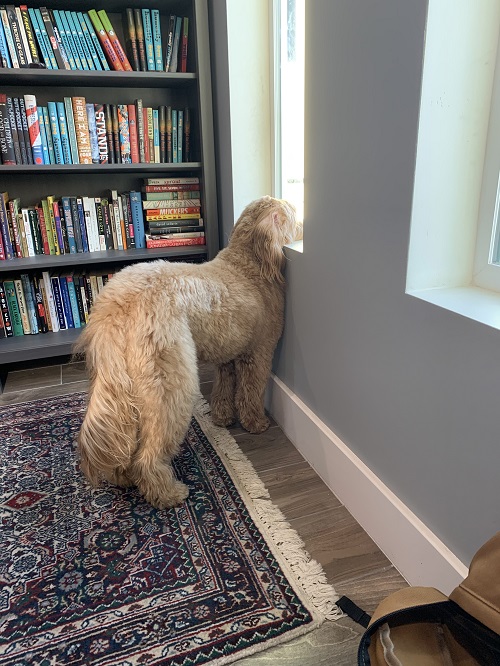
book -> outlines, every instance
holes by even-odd
[[[63,38],[59,29],[53,18],[53,12],[49,9],[49,14],[51,18],[52,26],[53,31],[61,57],[64,63],[64,68],[70,71],[71,66]]]
[[[25,50],[24,43],[23,45],[22,29],[17,16],[15,5],[6,5],[5,9],[10,27],[13,42],[19,64],[19,68],[27,68],[29,63],[28,55]]]
[[[119,133],[119,123],[118,118],[117,105],[111,104],[110,107],[111,111],[112,125],[112,131],[115,160],[116,163],[122,163],[121,155]]]
[[[7,102],[7,95],[0,93],[0,155],[2,164],[7,165],[16,165],[16,158],[10,122],[9,113]]]
[[[113,70],[118,71],[124,71],[124,68],[120,59],[117,54],[111,41],[106,31],[103,26],[100,18],[96,10],[93,9],[88,12],[88,16],[93,26],[98,39],[109,63]]]
[[[157,206],[158,202],[143,202],[143,208],[147,216],[154,215],[172,214],[173,215],[186,215],[191,217],[200,215],[201,209],[200,205],[178,205],[174,206],[170,205],[162,206]],[[180,204],[184,203],[186,204],[189,202],[174,202]],[[173,202],[165,202],[167,205]],[[155,204],[154,208],[149,204]]]
[[[140,67],[140,71],[147,71],[147,64],[145,43],[144,36],[144,30],[143,26],[141,13],[141,9],[136,8],[133,10],[134,16],[135,32],[136,34],[138,51]]]
[[[114,149],[113,124],[112,113],[110,104],[105,104],[105,117],[106,135],[108,154],[108,161],[112,164],[117,162]]]
[[[65,253],[65,247],[58,204],[54,195],[50,195],[46,197],[48,213],[49,217],[51,221],[51,226],[54,231],[54,228],[60,255]]]
[[[136,25],[134,19],[134,10],[131,8],[126,8],[125,11],[124,31],[126,36],[126,45],[131,63],[135,71],[141,71],[137,39]]]
[[[41,137],[42,135],[42,126],[45,133],[46,145],[48,152],[49,160],[43,163],[50,164],[55,164],[56,162],[50,121],[47,107],[39,107],[38,111]],[[47,158],[44,152],[44,160]],[[43,150],[43,143],[42,148]]]
[[[41,143],[40,128],[37,109],[36,96],[29,94],[23,96],[24,97],[30,142],[32,151],[34,164],[43,165],[43,153]]]
[[[131,152],[130,137],[128,117],[128,110],[127,105],[119,104],[117,107],[117,112],[119,132],[119,141],[121,161],[123,163],[131,163]]]
[[[24,98],[15,98],[15,107],[16,105],[16,99],[19,106],[21,123],[23,133],[24,141],[26,148],[28,164],[33,164],[33,156],[31,148],[27,119],[25,103]]]
[[[61,203],[64,214],[64,218],[66,226],[69,250],[70,254],[76,254],[78,250],[77,251],[76,239],[72,215],[71,211],[71,207],[70,198],[64,195],[61,199]]]
[[[177,164],[178,160],[178,127],[177,110],[172,108],[172,162]]]
[[[69,134],[68,126],[65,111],[65,107],[64,102],[57,102],[56,105],[59,126],[61,146],[65,164],[72,164],[72,157]]]
[[[6,337],[16,336],[16,337],[24,335],[24,331],[19,304],[17,298],[15,285],[13,280],[7,280],[0,284],[0,304],[6,333]]]
[[[159,138],[159,163],[166,163],[166,105],[160,105],[158,111]]]
[[[86,111],[89,131],[89,135],[91,152],[92,163],[96,164],[100,164],[100,157],[97,132],[95,112],[95,108],[93,103],[86,103]]]
[[[84,20],[82,26],[82,20],[79,19],[82,15],[81,12],[73,12],[73,20],[74,24],[78,37],[78,38],[88,70],[94,71],[96,68],[83,30],[83,26],[87,27]],[[101,69],[100,65],[98,69]]]
[[[49,51],[43,34],[39,25],[37,16],[33,8],[28,8],[28,15],[32,25],[33,31],[35,35],[35,39],[42,59],[47,69],[54,69],[51,61],[51,56],[52,50]]]
[[[131,210],[131,214],[134,230],[136,248],[140,249],[145,247],[145,233],[144,220],[141,202],[141,193],[136,191],[131,191],[130,194]]]
[[[25,125],[22,118],[20,102],[19,98],[15,97],[13,99],[15,122],[18,132],[18,137],[20,146],[21,158],[21,164],[28,164],[32,163],[32,158],[27,129],[27,124],[26,127],[26,133],[24,129]],[[29,158],[31,155],[31,162]]]
[[[131,206],[129,193],[121,193],[121,198],[123,213],[127,239],[128,247],[132,248],[136,248],[135,239],[135,233],[132,216]]]
[[[145,163],[145,133],[144,120],[142,99],[135,99],[136,110],[137,132],[138,137],[139,159],[139,163]]]
[[[184,162],[191,162],[191,154],[190,137],[191,129],[190,114],[190,110],[188,106],[184,110],[184,137],[183,135],[184,143]]]
[[[103,27],[106,32],[116,54],[124,71],[133,71],[124,49],[116,34],[105,10],[104,9],[97,12],[97,13]]]
[[[12,66],[12,68],[20,68],[17,50],[14,41],[8,16],[7,11],[5,7],[0,7],[0,17],[2,24],[9,54]]]
[[[181,37],[181,31],[182,17],[176,16],[175,22],[175,26],[173,38],[172,51],[171,57],[170,66],[168,71],[173,72],[178,72],[178,62],[179,48]]]
[[[20,275],[21,282],[30,324],[31,334],[38,334],[40,331],[40,323],[37,310],[32,282],[30,279],[28,274],[25,273]]]
[[[32,24],[29,15],[27,5],[21,5],[19,8],[18,18],[20,16],[21,23],[23,28],[30,57],[32,63],[36,64],[40,63],[40,58],[39,56]]]
[[[63,154],[61,138],[58,117],[57,107],[55,102],[49,102],[47,104],[48,111],[53,144],[56,164],[63,164],[65,163]]]
[[[50,277],[48,271],[42,271],[42,280],[44,287],[47,302],[48,306],[48,316],[50,320],[53,332],[57,332],[60,328],[58,315],[57,314],[55,301]]]
[[[144,33],[144,37],[146,57],[147,69],[149,71],[155,71],[156,67],[155,62],[155,58],[153,37],[151,17],[150,9],[142,8],[142,21]]]
[[[142,188],[142,191],[146,194],[148,199],[154,194],[162,196],[168,193],[173,193],[177,194],[177,198],[185,198],[194,197],[194,191],[199,193],[200,185],[198,184],[182,184],[178,185],[147,185]],[[183,195],[182,197],[178,195]]]
[[[31,275],[30,284],[35,306],[35,310],[38,322],[39,330],[40,333],[45,333],[49,331],[48,320],[48,313],[46,310],[44,300],[42,293],[41,284],[39,278],[35,275]]]
[[[180,72],[187,72],[187,65],[188,43],[188,31],[189,21],[188,17],[183,17],[182,32],[180,50],[181,48],[181,55]]]
[[[170,213],[158,212],[158,213],[153,210],[146,210],[146,221],[171,220],[195,220],[199,219],[200,215],[199,213]],[[170,210],[168,209],[161,209],[164,210]]]
[[[153,157],[155,163],[160,163],[160,145],[159,126],[158,109],[152,109],[152,113],[153,135],[153,151],[154,159]]]
[[[175,239],[179,240],[183,239],[205,237],[204,229],[191,231],[187,230],[177,231],[172,231],[168,229],[166,231],[162,231],[158,228],[149,230],[149,235],[156,239],[160,238],[163,239]]]
[[[154,163],[153,127],[152,108],[150,107],[143,108],[143,113],[145,133],[145,158],[148,163]]]
[[[63,253],[64,249],[61,250],[59,245],[58,236],[55,224],[55,220],[52,208],[48,202],[48,198],[41,199],[41,205],[48,236],[48,240],[51,254],[59,255]]]
[[[170,71],[170,66],[172,55],[173,41],[174,37],[176,16],[170,14],[169,19],[167,35],[167,40],[165,56],[165,71],[168,72]]]
[[[38,24],[42,39],[45,45],[46,50],[51,64],[51,69],[59,69],[58,61],[56,59],[52,44],[46,29],[46,26],[41,13],[41,10],[37,8],[33,10]]]
[[[170,105],[166,107],[166,158],[168,163],[172,163],[173,158],[172,151],[172,109]]]
[[[43,210],[40,206],[36,206],[35,209],[36,215],[36,219],[41,236],[42,244],[43,254],[48,255],[55,254],[51,249],[51,245],[49,241],[49,235],[47,227]]]
[[[129,133],[130,143],[131,163],[139,163],[139,148],[137,127],[137,123],[136,106],[132,104],[127,105],[128,117]]]
[[[193,189],[193,185],[199,185],[199,177],[160,177],[156,178],[144,178],[144,186],[177,186],[181,185],[183,186],[187,185],[191,187],[185,187],[186,190]]]
[[[183,163],[183,144],[184,122],[184,114],[183,110],[178,110],[177,138],[178,147],[177,158],[177,163]]]
[[[95,49],[91,34],[82,12],[76,12],[77,19],[82,33],[82,38],[85,52],[89,66],[89,69],[100,71],[103,69],[98,54]]]
[[[174,247],[178,246],[205,245],[205,237],[184,238],[180,239],[172,238],[157,238],[147,234],[146,237],[146,247],[149,248]]]
[[[79,157],[80,164],[92,164],[92,156],[86,108],[86,101],[84,97],[73,97],[72,100],[74,121]]]
[[[99,59],[103,71],[109,71],[110,67],[108,63],[101,45],[96,33],[93,25],[87,13],[84,13],[83,16],[84,20],[87,25],[92,44],[95,51]]]
[[[162,45],[161,28],[160,13],[158,9],[150,9],[152,32],[155,67],[156,71],[163,71],[163,62]]]
[[[71,70],[66,54],[61,51],[61,42],[57,39],[48,9],[42,6],[39,10],[35,10],[38,16],[38,11],[40,12],[41,17],[45,31],[48,37],[57,66],[56,68]]]
[[[40,255],[44,254],[43,242],[41,232],[37,215],[34,207],[28,207],[21,210],[23,216],[26,215],[27,217],[27,225],[24,226],[29,226],[30,234],[33,241],[33,244],[35,255]]]
[[[83,199],[80,197],[76,197],[76,204],[77,216],[80,232],[82,245],[83,247],[83,252],[89,252],[90,250],[87,231],[86,224],[84,207],[83,206]]]
[[[142,205],[144,210],[162,208],[181,209],[187,207],[196,207],[201,209],[201,202],[199,198],[187,199],[178,198],[176,199],[173,198],[169,199],[166,198],[162,199],[163,194],[158,194],[158,199],[143,199]],[[165,193],[168,194],[176,194],[174,193]]]
[[[14,249],[12,244],[12,240],[10,236],[8,216],[7,209],[8,211],[8,206],[9,196],[7,191],[0,193],[0,229],[5,257],[5,259],[10,259],[14,258]]]
[[[95,121],[97,141],[99,163],[103,164],[108,163],[108,146],[106,134],[106,118],[103,104],[95,104],[94,107]]]
[[[15,158],[16,164],[22,164],[21,150],[14,108],[13,98],[8,95],[6,99],[7,105],[7,112],[10,126],[12,141],[14,149]]]
[[[73,230],[77,252],[80,253],[84,251],[82,236],[82,230],[80,225],[80,221],[76,197],[69,196],[71,216],[73,226]]]
[[[52,16],[56,26],[66,54],[71,70],[76,70],[77,66],[74,54],[75,49],[71,33],[68,29],[66,23],[62,21],[63,12],[58,10],[52,10]]]
[[[65,114],[70,147],[71,159],[71,164],[80,164],[79,158],[77,138],[76,134],[73,111],[72,101],[71,97],[64,97],[63,101]]]
[[[1,68],[12,68],[12,65],[4,29],[3,24],[0,18],[0,64]]]
[[[74,55],[76,64],[78,69],[88,71],[89,67],[80,37],[77,22],[77,18],[75,12],[65,10],[61,10],[60,14],[66,22],[67,26],[67,31],[69,31],[75,50]]]
[[[11,241],[13,240],[13,249],[17,257],[20,258],[24,257],[22,238],[18,217],[18,213],[20,205],[20,198],[9,199],[8,202],[10,217],[12,224],[12,229],[14,237]],[[0,240],[2,236],[0,232]],[[5,256],[3,256],[4,260]]]
[[[31,319],[28,312],[28,309],[21,278],[15,278],[13,281],[17,300],[20,312],[23,330],[24,335],[29,335],[33,332],[31,326]]]
[[[204,232],[204,226],[195,224],[183,226],[152,226],[155,224],[163,224],[160,222],[148,222],[147,225],[149,235],[156,236],[167,236],[172,235],[179,238],[181,234],[192,233],[198,233],[198,235]]]
[[[10,281],[5,282],[0,282],[0,310],[3,320],[6,336],[7,337],[12,337],[14,334],[13,330],[12,321],[9,309],[7,296],[6,291],[6,284],[10,285]],[[21,331],[18,335],[23,335],[22,326],[22,322],[21,325]],[[15,288],[12,282],[12,287],[14,290],[14,298],[15,296]],[[17,298],[16,301],[17,304]]]
[[[59,330],[67,329],[67,325],[60,287],[59,277],[55,276],[50,276],[50,282],[52,291]]]
[[[66,273],[61,277],[66,280],[66,282],[69,298],[72,317],[74,324],[74,328],[81,328],[81,322],[77,298],[75,285],[73,275],[70,273]]]

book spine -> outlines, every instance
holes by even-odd
[[[151,14],[149,9],[142,9],[142,20],[144,32],[144,38],[146,55],[147,71],[156,71],[155,61],[154,46],[152,29]]]
[[[41,57],[47,69],[53,69],[50,54],[47,48],[47,46],[41,30],[39,26],[38,19],[34,9],[28,7],[28,15],[32,25],[35,37]]]
[[[93,70],[102,71],[102,67],[97,53],[94,48],[90,32],[89,33],[88,27],[82,12],[77,12],[77,19],[79,22],[82,34],[84,48],[89,66],[89,69]]]
[[[183,134],[183,117],[184,113],[183,110],[178,110],[178,120],[177,139],[178,147],[177,160],[178,164],[183,162],[183,148],[182,144]]]
[[[57,318],[60,331],[67,328],[66,318],[65,317],[59,280],[58,276],[51,276],[50,279],[54,301]]]
[[[130,193],[131,212],[134,229],[134,233],[136,248],[140,249],[145,247],[145,232],[141,198],[140,192],[132,191]]]
[[[92,156],[86,108],[86,102],[84,97],[73,97],[72,99],[75,130],[77,141],[80,164],[92,164]]]
[[[42,6],[39,10],[44,27],[52,48],[53,53],[57,64],[57,68],[62,69],[70,69],[69,62],[63,56],[61,52],[60,46],[53,27],[48,9]]]
[[[20,148],[21,158],[21,164],[29,164],[28,155],[28,150],[30,150],[29,141],[27,146],[24,132],[20,105],[18,97],[13,98],[14,114],[14,121],[17,129]]]
[[[124,49],[116,34],[105,10],[103,9],[98,11],[98,15],[111,43],[112,43],[114,50],[122,66],[125,71],[133,71]]]
[[[111,111],[113,134],[113,143],[116,163],[122,163],[121,156],[120,146],[119,131],[119,126],[117,109],[117,105],[111,103]]]
[[[183,186],[187,185],[191,187],[182,188],[187,190],[192,189],[199,189],[199,177],[161,177],[157,178],[148,178],[144,179],[145,186]],[[192,187],[196,185],[198,187]]]
[[[190,231],[188,227],[186,230],[182,230],[174,231],[167,229],[164,231],[159,228],[154,229],[150,230],[149,235],[156,239],[160,238],[163,239],[176,239],[178,240],[190,238],[196,238],[205,237],[204,229]]]
[[[90,252],[89,247],[87,231],[86,232],[85,214],[83,205],[83,201],[81,197],[77,197],[76,200],[78,215],[79,224],[80,228],[83,250],[85,252]]]
[[[89,249],[89,252],[99,251],[100,250],[98,234],[97,221],[93,212],[95,212],[95,204],[93,198],[87,197],[82,197],[82,203],[84,212],[85,224]]]
[[[55,164],[65,164],[62,146],[61,137],[58,118],[57,107],[55,102],[48,101],[47,105],[49,117],[55,156]]]
[[[66,23],[62,19],[63,11],[52,10],[52,14],[55,26],[57,29],[59,37],[62,43],[63,48],[71,70],[76,70],[77,68],[76,61],[74,55],[72,38],[70,41],[71,33],[67,31]]]
[[[32,333],[31,324],[26,301],[21,278],[16,278],[14,281],[15,290],[21,316],[23,331],[24,335],[29,335]]]
[[[181,43],[180,50],[181,48],[181,63],[180,72],[187,72],[187,65],[188,43],[188,29],[189,21],[188,17],[184,17],[183,20],[182,32]]]
[[[115,71],[123,71],[124,69],[111,41],[103,26],[96,10],[91,9],[88,13],[89,18],[92,23],[98,39],[110,65]]]
[[[86,109],[89,132],[90,143],[91,151],[92,163],[96,164],[100,163],[98,142],[96,122],[94,104],[90,103],[86,103]]]
[[[24,68],[28,67],[29,61],[24,48],[21,29],[16,12],[15,6],[11,5],[7,5],[5,8],[7,13],[7,17],[9,22],[12,36],[20,68]]]
[[[94,104],[94,110],[95,122],[97,142],[99,163],[103,164],[108,163],[108,147],[106,133],[106,119],[103,104]]]
[[[7,111],[11,133],[13,148],[14,148],[15,162],[17,164],[22,164],[21,150],[20,146],[19,137],[16,120],[13,101],[11,97],[7,96],[6,101]]]
[[[51,195],[47,197],[47,202],[50,218],[51,216],[51,223],[55,229],[56,236],[57,240],[57,244],[59,248],[60,254],[65,254],[65,247],[63,235],[61,225],[61,220],[60,216],[57,202],[55,201],[55,197]]]
[[[106,249],[106,240],[104,224],[104,218],[103,214],[101,198],[96,196],[95,200],[95,204],[97,224],[99,243],[99,249],[102,251]]]
[[[20,68],[20,66],[16,47],[14,41],[8,16],[7,11],[5,7],[0,7],[0,16],[2,23],[10,57],[13,68]]]
[[[48,152],[49,159],[45,164],[54,164],[56,163],[54,147],[52,136],[51,124],[47,107],[39,107],[38,111],[41,134],[43,125],[45,131],[46,145]],[[44,155],[44,161],[46,158],[45,153]]]
[[[105,245],[106,249],[113,249],[113,239],[111,222],[109,210],[109,201],[105,198],[101,198],[101,206],[103,217],[104,223],[105,241]]]
[[[40,231],[41,235],[43,254],[46,255],[50,255],[51,251],[49,241],[49,237],[42,208],[38,206],[35,208],[38,227]]]
[[[68,241],[69,251],[72,254],[77,254],[77,249],[74,228],[71,211],[71,206],[69,197],[62,197],[61,202],[64,214],[65,223],[66,223]]]
[[[163,62],[162,45],[161,32],[160,13],[158,9],[151,9],[150,11],[151,17],[152,33],[155,67],[156,71],[163,71]]]
[[[40,128],[37,110],[36,97],[29,94],[24,96],[28,126],[30,141],[34,163],[39,165],[43,164],[43,155],[41,143]]]
[[[121,230],[121,232],[123,243],[123,248],[126,249],[130,248],[130,236],[129,227],[125,220],[125,215],[123,207],[122,199],[121,195],[117,195],[117,200]]]
[[[82,325],[86,323],[85,312],[83,307],[83,303],[81,290],[80,275],[73,274],[72,278],[74,286],[77,305],[80,324]]]
[[[177,110],[172,109],[172,162],[177,164],[178,160],[178,134],[177,129],[178,131],[177,116]]]
[[[27,118],[26,109],[24,98],[15,98],[19,104],[20,112],[20,117],[24,140],[26,148],[28,164],[33,164],[33,156],[31,148],[29,133]]]
[[[47,53],[50,60],[52,70],[53,69],[58,69],[58,63],[56,59],[52,44],[48,34],[46,28],[40,9],[35,9],[34,11],[38,24],[43,42],[44,42]]]
[[[59,280],[60,293],[65,317],[68,328],[74,328],[75,326],[72,314],[72,312],[68,289],[67,280],[65,276],[59,276],[58,280]]]
[[[153,115],[153,111],[152,107],[147,107],[147,132],[149,152],[149,163],[155,163],[154,142],[154,130]]]
[[[191,155],[190,136],[191,132],[190,111],[189,107],[184,108],[184,162],[191,162]]]
[[[141,9],[135,8],[133,11],[134,15],[134,19],[138,50],[140,67],[140,71],[147,71],[147,67],[146,52],[144,36],[144,27],[142,21]]]
[[[71,275],[66,276],[66,280],[69,298],[72,316],[75,328],[81,328],[81,322],[78,305],[75,286],[73,278]]]
[[[41,284],[39,278],[34,274],[31,279],[31,285],[40,332],[45,333],[49,331],[48,320],[48,313],[45,307],[44,298],[43,299]]]
[[[57,13],[59,20],[61,34],[65,35],[70,66],[76,70],[81,70],[83,69],[77,46],[74,39],[72,29],[67,18],[65,10],[59,10]],[[53,14],[57,14],[55,10]]]
[[[87,13],[83,13],[83,17],[88,29],[92,44],[95,52],[99,60],[102,70],[106,71],[110,71],[110,67],[104,53],[96,33],[93,25]]]
[[[87,65],[87,70],[95,70],[95,66],[92,58],[85,38],[80,20],[77,12],[73,12],[73,20],[75,28],[77,32],[78,38],[85,61]]]
[[[165,57],[165,71],[168,72],[170,71],[170,66],[172,55],[173,42],[175,30],[175,22],[176,18],[175,15],[170,15],[169,20],[167,36],[167,41]]]
[[[166,213],[162,211],[167,209],[158,209],[162,212],[158,212],[158,213],[153,210],[146,210],[146,218],[148,221],[171,220],[186,220],[184,219],[193,220],[198,219],[200,216],[199,212],[187,213]]]
[[[174,210],[178,210],[184,208],[196,208],[201,210],[201,203],[199,198],[194,198],[192,199],[185,199],[171,200],[167,199],[163,200],[142,200],[143,210],[162,209],[170,208]]]
[[[16,336],[16,337],[24,335],[24,331],[20,309],[16,294],[16,289],[13,281],[9,280],[0,285],[0,301],[1,311],[4,322],[6,337]]]
[[[172,191],[164,191],[160,185],[159,191],[145,191],[148,190],[157,190],[156,186],[151,186],[142,188],[145,201],[152,203],[159,202],[164,200],[169,201],[169,205],[173,205],[174,200],[182,203],[182,201],[191,199],[193,200],[200,199],[200,190],[183,191],[178,190],[183,186],[173,186],[178,189]]]
[[[105,115],[106,137],[108,153],[108,161],[112,164],[116,163],[116,158],[114,149],[113,128],[113,124],[112,113],[110,104],[105,104]]]
[[[23,37],[23,42],[26,53],[28,57],[28,61],[37,65],[40,61],[31,24],[26,4],[21,6],[16,8],[16,12]]]
[[[130,143],[131,163],[139,163],[139,147],[138,140],[137,125],[136,106],[132,104],[127,105],[128,119],[129,131]]]
[[[131,163],[131,153],[130,136],[128,118],[128,110],[127,105],[118,104],[117,108],[119,131],[120,154],[122,163]]]
[[[41,232],[38,225],[38,220],[35,208],[27,208],[26,211],[27,218],[30,232],[33,243],[34,251],[35,255],[40,255],[44,254],[43,247],[43,243],[42,239]],[[23,209],[23,215],[25,210]]]
[[[172,72],[177,72],[178,68],[178,61],[179,47],[181,35],[181,31],[182,17],[176,16],[174,36],[173,38],[172,53],[169,71]]]
[[[153,139],[154,163],[160,163],[160,143],[159,120],[159,115],[157,109],[152,109],[153,119]]]
[[[10,236],[9,229],[9,224],[7,210],[8,195],[6,192],[0,194],[0,229],[3,243],[5,258],[10,259],[14,258],[14,250]]]
[[[63,254],[59,245],[53,210],[51,205],[49,205],[47,198],[41,200],[41,204],[46,227],[47,228],[48,240],[51,254],[58,255]]]
[[[10,57],[9,50],[2,21],[0,20],[0,64],[1,68],[12,68],[12,63]]]
[[[53,13],[50,9],[49,14],[51,18],[52,28],[57,44],[59,50],[60,56],[64,64],[64,69],[68,70],[72,69],[70,64],[69,59],[64,42],[58,26],[57,26],[53,17]]]
[[[53,332],[52,322],[49,311],[48,297],[47,296],[45,286],[43,279],[37,276],[38,288],[41,294],[45,315],[47,327],[47,331]]]
[[[89,69],[88,63],[85,55],[81,41],[79,36],[75,13],[67,10],[61,10],[60,13],[65,18],[69,32],[71,35],[75,49],[75,63],[80,70],[88,71]]]
[[[143,208],[147,216],[151,216],[172,215],[172,217],[168,217],[165,219],[177,219],[192,218],[193,216],[200,215],[201,211],[201,206],[160,206],[154,208],[145,206],[149,202],[143,202]],[[156,204],[157,202],[150,202]],[[180,203],[186,203],[185,201]]]
[[[64,102],[57,102],[56,104],[58,119],[62,149],[65,164],[72,164],[72,158],[69,134]]]
[[[138,141],[139,155],[139,163],[145,163],[145,132],[143,116],[143,106],[142,99],[137,99],[135,102],[136,108],[137,130]]]
[[[29,319],[31,334],[38,334],[39,332],[38,318],[30,280],[28,274],[21,274],[20,277],[22,288],[25,300],[26,308]]]
[[[200,237],[179,239],[171,238],[154,238],[149,235],[146,238],[146,248],[152,248],[171,247],[180,246],[201,245],[205,245],[205,237]]]
[[[116,248],[120,250],[125,249],[123,241],[124,239],[124,233],[122,233],[122,227],[119,208],[118,204],[117,191],[113,190],[111,193],[110,202],[112,206],[112,215],[114,222],[116,238]]]
[[[131,62],[132,65],[135,71],[141,71],[137,40],[136,28],[134,18],[134,11],[130,8],[126,8],[125,13],[126,25],[125,23],[126,44]]]
[[[166,105],[161,105],[158,110],[159,124],[159,159],[160,163],[166,163]]]
[[[52,324],[52,332],[58,332],[60,328],[59,320],[57,312],[56,305],[52,288],[52,283],[48,271],[42,271],[42,278],[45,289],[46,298],[48,303],[49,316]]]
[[[4,94],[0,94],[0,155],[2,164],[7,165],[16,165],[16,158],[9,116],[9,112],[7,102],[7,96]]]
[[[70,147],[71,161],[72,164],[79,164],[78,146],[73,113],[72,101],[71,97],[64,97],[64,102],[63,100],[65,114]]]
[[[78,254],[83,252],[83,245],[79,218],[77,202],[75,197],[70,197],[70,201],[71,215],[75,240],[77,250]]]
[[[135,248],[135,241],[134,228],[131,213],[130,198],[128,193],[121,193],[121,200],[126,231],[128,247]]]
[[[9,200],[8,204],[9,208],[10,218],[12,222],[12,228],[14,236],[13,241],[13,250],[18,258],[24,258],[21,236],[21,233],[19,227],[17,210],[19,199],[15,200]],[[0,235],[0,258],[5,259],[5,252],[1,232]],[[4,256],[1,256],[2,252]]]

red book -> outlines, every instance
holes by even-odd
[[[99,17],[95,9],[93,9],[88,11],[88,15],[94,27],[96,34],[103,49],[106,57],[111,67],[116,71],[123,71],[124,69],[121,62]]]
[[[132,163],[139,163],[139,153],[138,134],[137,127],[136,108],[135,104],[127,104],[128,114],[129,134],[131,154],[131,159]]]
[[[188,17],[183,17],[183,29],[181,43],[181,67],[180,72],[187,72],[187,61],[188,39]]]
[[[16,215],[16,211],[17,209],[15,205],[14,200],[9,200],[9,209],[13,232],[14,232],[14,242],[16,253],[17,258],[23,258],[23,254],[22,250],[21,239],[19,228]],[[0,239],[1,242],[1,236]]]
[[[144,144],[145,160],[146,164],[151,162],[150,155],[150,149],[147,129],[148,127],[148,122],[147,107],[143,107],[142,112],[143,116],[144,136]]]
[[[129,61],[125,52],[114,30],[105,10],[99,10],[97,13],[103,27],[121,64],[124,71],[133,71]]]
[[[205,237],[197,237],[180,239],[166,238],[153,238],[146,234],[146,247],[150,248],[173,247],[178,246],[201,245],[205,245]]]
[[[177,192],[198,191],[200,188],[200,183],[194,184],[186,184],[164,185],[148,185],[144,186],[143,191],[146,192],[158,193],[165,192]]]

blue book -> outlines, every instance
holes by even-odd
[[[90,54],[91,62],[93,65],[93,69],[100,71],[102,71],[102,67],[98,56],[93,46],[91,35],[85,20],[82,12],[77,12],[77,18],[80,24],[83,36],[86,46],[88,53]]]
[[[63,154],[65,164],[72,164],[72,158],[70,144],[68,127],[65,112],[65,106],[63,102],[57,102],[56,104],[58,117],[60,134]]]
[[[1,64],[3,68],[12,68],[12,65],[10,57],[7,43],[4,30],[3,24],[0,20],[0,54]]]
[[[52,136],[52,140],[54,148],[55,160],[55,164],[65,164],[60,133],[58,117],[57,107],[55,102],[48,102],[47,105]]]
[[[178,111],[177,136],[177,160],[178,164],[183,162],[183,156],[182,143],[184,127],[184,122],[183,109]]]
[[[34,301],[29,278],[27,274],[21,274],[20,276],[22,284],[24,296],[26,303],[30,324],[32,334],[36,334],[39,333],[38,320],[37,320],[35,303]]]
[[[44,164],[50,164],[50,155],[49,155],[45,124],[44,119],[43,110],[44,112],[44,107],[38,107],[39,122],[41,141],[42,143],[43,161]]]
[[[49,156],[49,164],[55,164],[55,156],[51,130],[49,116],[47,107],[42,107],[42,114],[39,118],[40,126],[42,123],[44,124],[48,150]]]
[[[53,68],[49,52],[42,34],[41,29],[39,26],[37,16],[33,8],[28,8],[28,11],[38,45],[44,63],[47,69],[53,69]]]
[[[73,111],[72,102],[72,97],[64,97],[64,105],[66,117],[69,138],[72,162],[72,164],[79,164],[79,155],[76,134]]]
[[[162,51],[161,30],[160,13],[158,9],[151,9],[151,14],[152,32],[154,52],[155,63],[155,67],[157,71],[163,71],[162,60]]]
[[[59,280],[57,276],[51,276],[50,279],[55,305],[56,310],[60,329],[65,329],[67,328],[62,299]]]
[[[149,9],[142,9],[142,17],[146,57],[147,67],[148,71],[155,71],[156,69],[153,36],[152,29],[151,14]]]
[[[55,23],[57,28],[62,42],[66,56],[72,71],[77,69],[75,61],[71,44],[68,39],[66,29],[62,21],[59,10],[52,10],[53,15]]]
[[[178,127],[178,123],[177,110],[172,109],[172,162],[177,164],[178,160],[178,135],[177,131]]]
[[[78,309],[78,304],[76,295],[76,291],[74,281],[72,275],[62,276],[65,278],[69,295],[70,304],[72,316],[75,328],[81,328],[81,322]]]
[[[81,70],[83,69],[78,52],[78,50],[73,38],[72,32],[66,16],[65,11],[61,10],[59,12],[59,18],[64,30],[66,37],[67,42],[71,51],[76,70]]]
[[[86,228],[85,219],[85,213],[82,198],[78,197],[76,199],[78,217],[80,233],[83,250],[83,252],[89,252],[89,248]]]
[[[110,68],[103,51],[99,41],[93,25],[87,13],[83,13],[84,20],[87,25],[95,51],[96,52],[102,66],[102,69],[106,71],[110,71]]]
[[[72,38],[76,47],[82,70],[89,70],[89,68],[78,33],[78,31],[75,22],[75,18],[74,13],[66,10],[65,13],[68,24],[71,31]]]
[[[81,24],[80,23],[77,12],[73,12],[73,20],[84,55],[86,59],[89,70],[95,70],[95,66],[86,41]]]
[[[95,112],[94,104],[90,103],[86,103],[86,109],[88,124],[89,134],[91,149],[92,162],[95,164],[99,164],[99,153]]]
[[[40,9],[34,9],[39,28],[41,33],[41,37],[45,45],[46,51],[50,60],[52,70],[53,69],[59,69],[49,37],[47,33]]]
[[[146,248],[145,237],[145,231],[143,214],[141,193],[137,191],[131,191],[130,196],[131,210],[136,248]]]
[[[67,231],[67,235],[70,254],[77,254],[77,248],[74,228],[72,216],[70,198],[68,197],[61,197],[61,202]]]
[[[72,312],[66,276],[59,276],[59,281],[62,303],[66,320],[68,328],[75,328]]]

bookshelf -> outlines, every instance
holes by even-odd
[[[88,101],[106,104],[128,104],[141,97],[145,106],[169,105],[180,108],[189,107],[191,114],[191,162],[169,163],[100,164],[0,165],[0,190],[9,192],[9,198],[20,197],[23,206],[33,206],[49,194],[61,196],[67,193],[93,197],[103,196],[103,192],[112,189],[120,191],[140,190],[144,178],[196,176],[201,180],[201,209],[205,227],[205,245],[147,249],[111,250],[55,255],[41,255],[0,261],[0,282],[31,272],[39,276],[42,271],[87,271],[93,268],[114,271],[131,263],[155,259],[201,261],[213,258],[219,249],[219,232],[217,211],[208,16],[208,0],[149,0],[92,2],[85,0],[32,0],[27,7],[88,11],[94,8],[105,9],[122,44],[126,44],[123,15],[124,7],[156,9],[160,11],[163,54],[165,50],[169,14],[189,17],[189,36],[187,72],[138,71],[85,71],[58,69],[14,69],[0,68],[0,92],[13,97],[34,94],[41,105],[51,100],[62,100],[64,96],[84,96]],[[69,328],[61,331],[0,338],[0,366],[70,354],[81,329]]]

